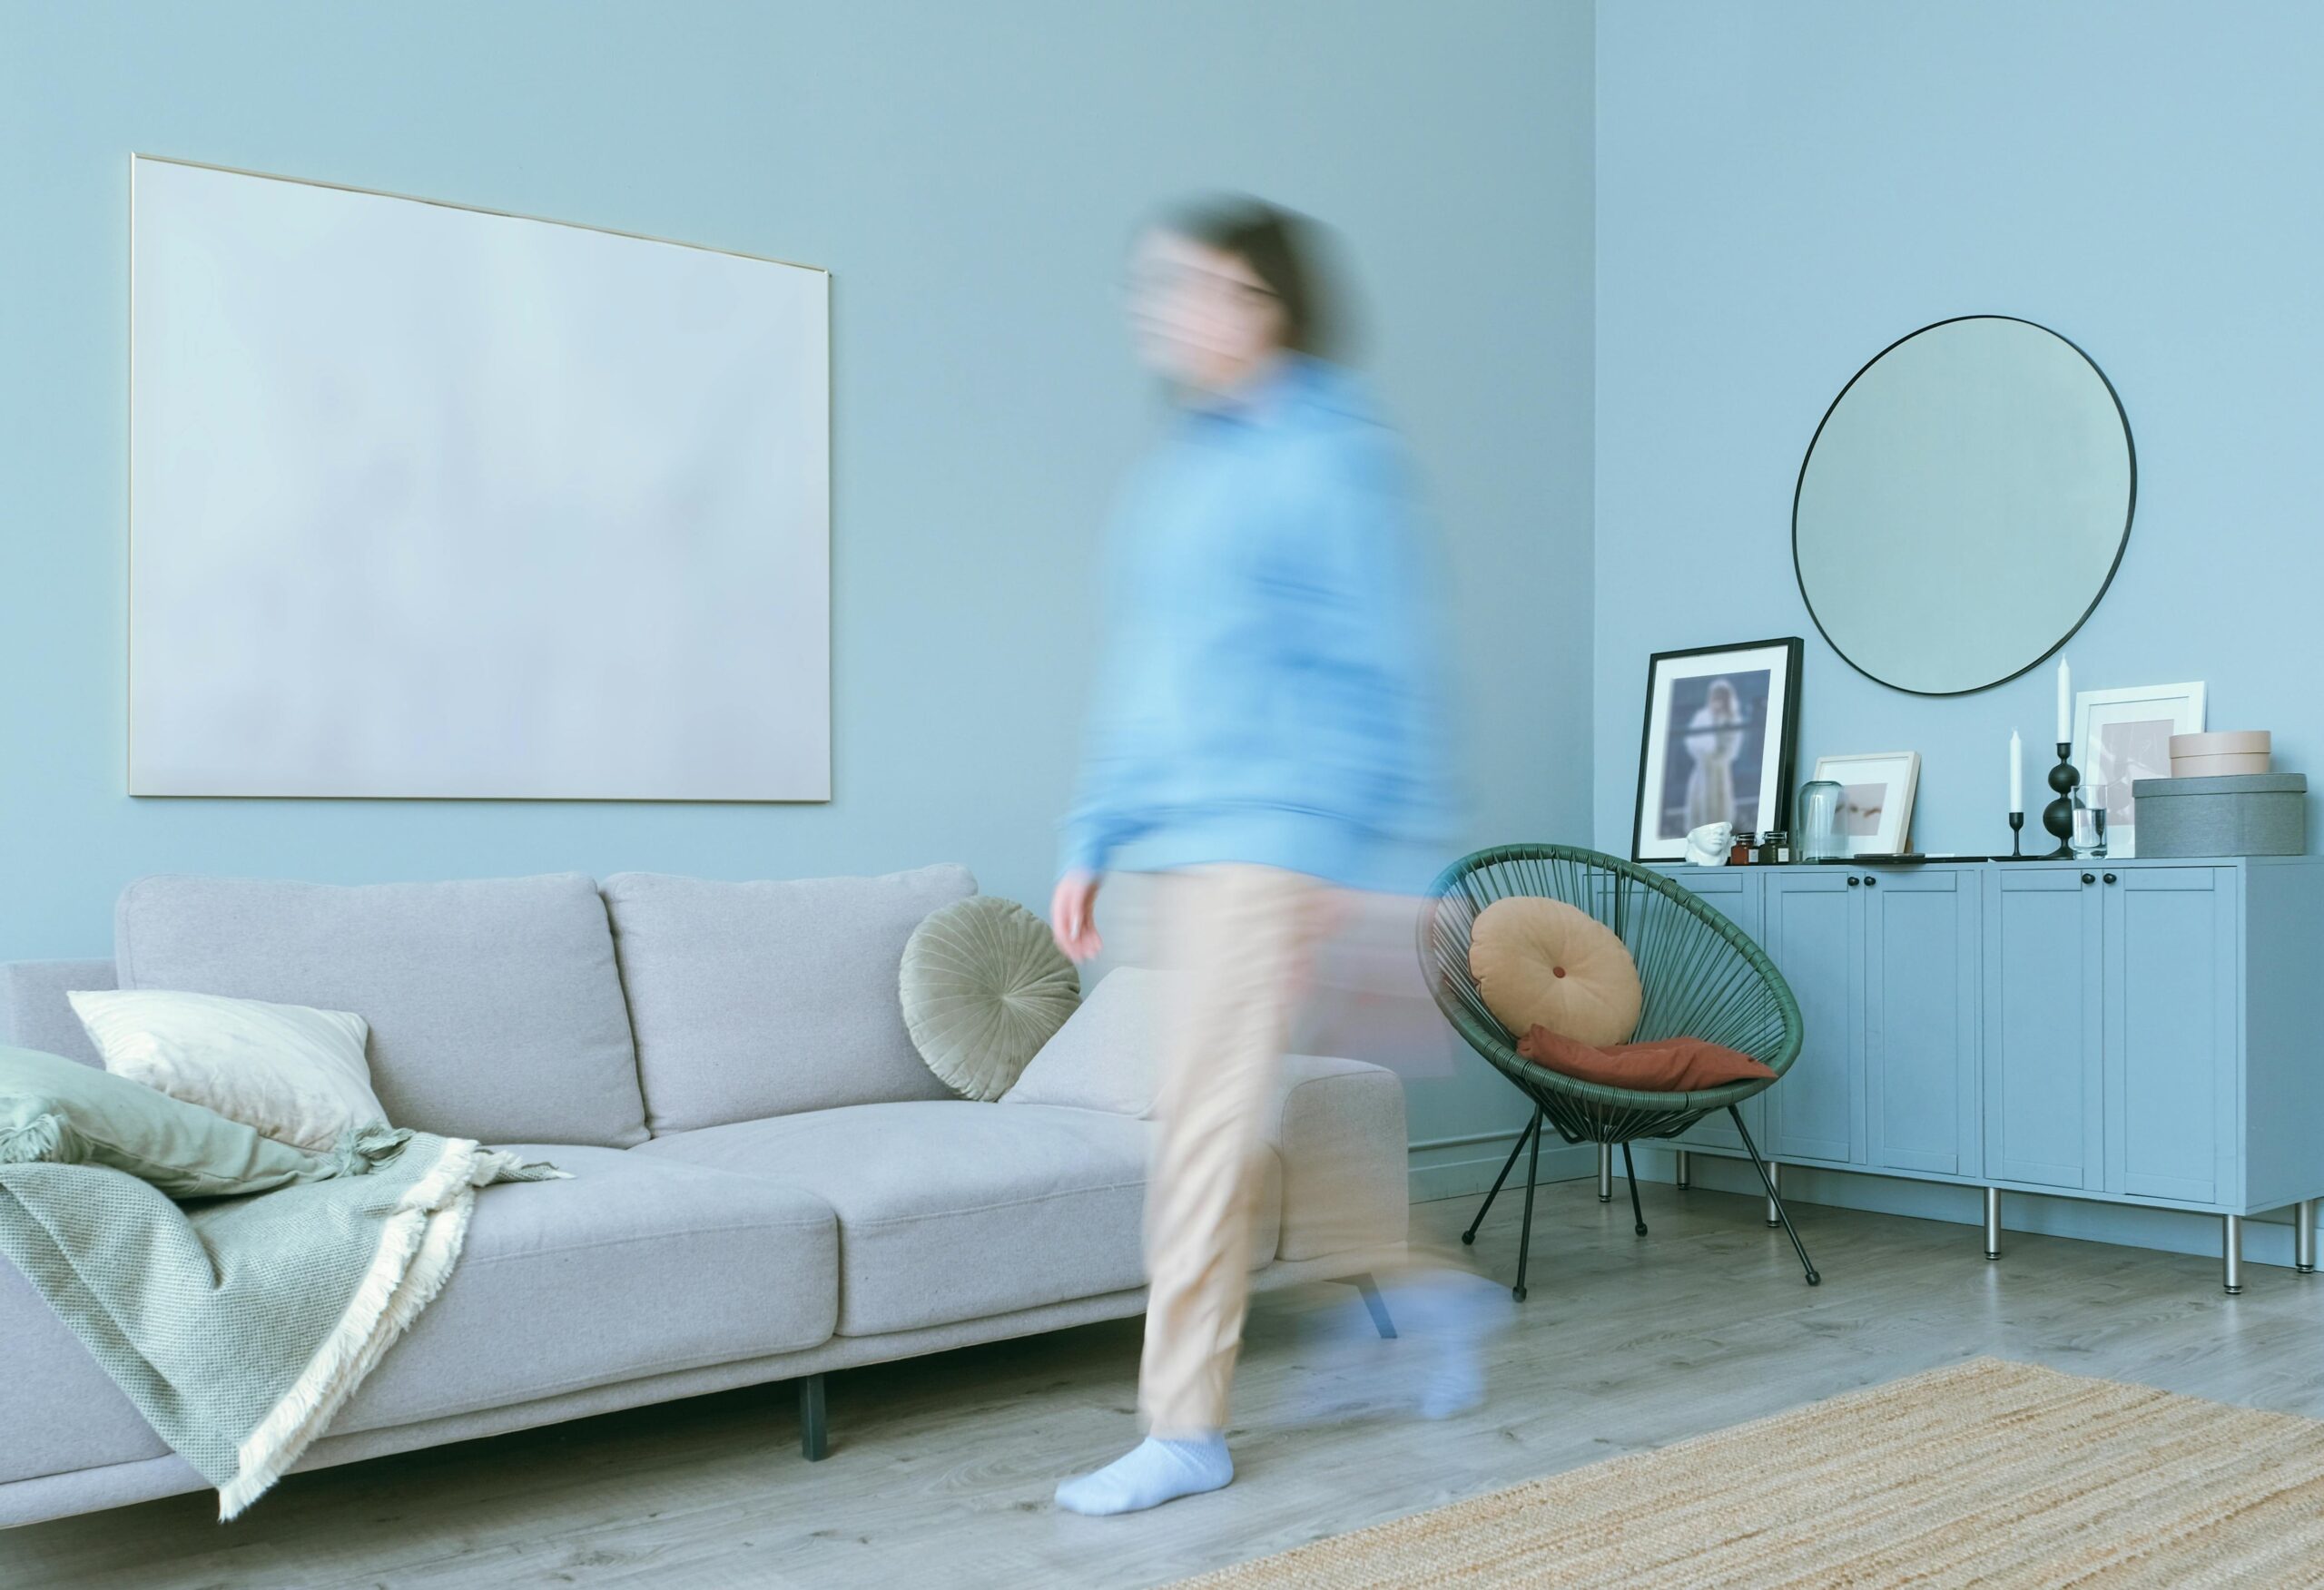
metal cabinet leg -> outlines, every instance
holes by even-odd
[[[1780,1164],[1772,1161],[1764,1163],[1763,1174],[1768,1188],[1766,1213],[1766,1224],[1771,1228],[1783,1223],[1779,1200],[1781,1172]]]
[[[1989,1186],[1984,1189],[1984,1257],[1990,1261],[1998,1261],[2002,1256],[2002,1190]]]
[[[2242,1261],[2242,1216],[2230,1214],[2223,1216],[2222,1248],[2222,1271],[2224,1290],[2228,1295],[2239,1295],[2243,1291]]]
[[[820,1461],[826,1456],[828,1449],[825,1398],[825,1377],[821,1373],[802,1378],[798,1383],[803,1455],[808,1461]]]
[[[2299,1274],[2314,1273],[2317,1268],[2319,1201],[2311,1199],[2296,1203],[2294,1212],[2295,1268]]]
[[[1675,1186],[1681,1191],[1691,1188],[1691,1155],[1688,1150],[1675,1150]]]
[[[1598,1177],[1597,1196],[1600,1202],[1610,1202],[1613,1195],[1612,1182],[1612,1145],[1602,1142],[1598,1146]]]

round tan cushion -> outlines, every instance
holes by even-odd
[[[1614,932],[1575,907],[1545,898],[1513,898],[1494,902],[1477,917],[1471,929],[1470,968],[1486,1006],[1512,1033],[1523,1034],[1538,1025],[1559,1035],[1595,1047],[1622,1043],[1633,1035],[1642,1006],[1643,989],[1630,954]]]

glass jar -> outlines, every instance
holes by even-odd
[[[1798,859],[1808,861],[1843,858],[1848,853],[1840,829],[1839,813],[1843,790],[1838,782],[1823,779],[1807,783],[1799,792]]]
[[[2072,834],[2070,845],[2076,857],[2085,859],[2101,859],[2107,855],[2107,810],[2111,791],[2107,785],[2078,786],[2072,794]]]

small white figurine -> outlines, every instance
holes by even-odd
[[[1686,859],[1689,864],[1708,867],[1723,866],[1728,863],[1734,839],[1734,825],[1728,820],[1701,825],[1687,833]]]

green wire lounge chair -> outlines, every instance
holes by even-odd
[[[1780,1076],[1800,1054],[1804,1034],[1800,1010],[1786,982],[1762,951],[1736,926],[1682,887],[1646,869],[1601,853],[1559,845],[1512,845],[1479,851],[1454,863],[1437,878],[1420,926],[1422,966],[1436,1001],[1459,1034],[1534,1104],[1535,1112],[1462,1241],[1470,1243],[1521,1152],[1532,1149],[1514,1297],[1523,1300],[1541,1125],[1545,1120],[1569,1143],[1620,1145],[1638,1235],[1646,1234],[1630,1144],[1637,1139],[1670,1139],[1717,1110],[1728,1111],[1812,1286],[1821,1281],[1737,1107],[1774,1083],[1762,1077],[1685,1094],[1631,1091],[1581,1081],[1532,1064],[1516,1054],[1515,1040],[1486,1007],[1470,972],[1470,934],[1475,918],[1496,900],[1515,897],[1548,898],[1574,906],[1612,929],[1631,952],[1645,995],[1634,1042],[1688,1035],[1727,1045],[1764,1062]]]

